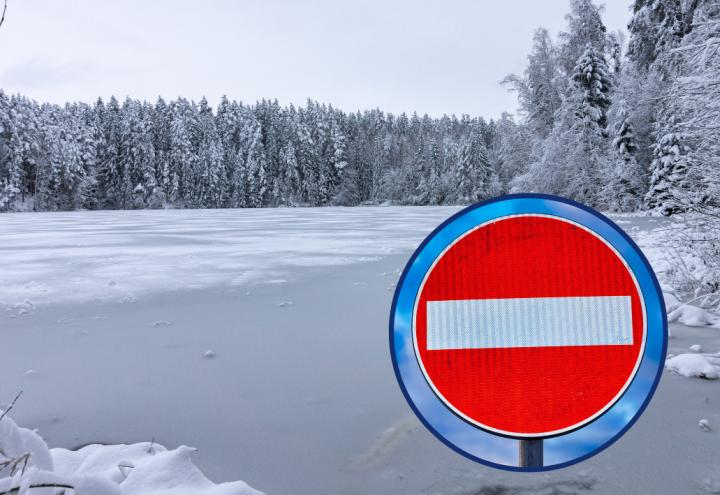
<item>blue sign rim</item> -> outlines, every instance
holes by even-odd
[[[389,331],[390,352],[396,378],[406,400],[415,414],[434,435],[450,448],[469,459],[491,467],[512,471],[548,471],[573,465],[597,454],[617,441],[641,416],[656,391],[662,373],[667,347],[667,319],[660,285],[647,259],[632,239],[610,219],[586,206],[565,198],[543,194],[512,194],[491,199],[468,207],[448,218],[428,235],[414,252],[402,273],[395,291],[390,312]],[[549,442],[561,443],[565,438],[592,427],[600,418],[614,414],[613,422],[617,423],[602,441],[585,453],[538,468],[526,468],[485,459],[461,443],[470,444],[474,441],[492,441],[491,437],[517,442],[517,437],[513,439],[472,426],[449,409],[435,394],[427,383],[418,381],[419,365],[412,354],[412,361],[403,351],[407,351],[408,337],[412,339],[412,314],[417,291],[430,263],[458,236],[481,223],[517,214],[545,214],[560,217],[584,226],[600,236],[622,255],[635,276],[646,306],[647,330],[646,344],[638,371],[621,398],[599,417],[576,430],[556,436],[546,441],[546,449]],[[472,429],[462,428],[462,435],[452,435],[452,428],[461,428],[452,421],[459,421]],[[632,390],[632,399],[625,400]]]

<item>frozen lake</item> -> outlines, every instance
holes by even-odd
[[[269,494],[372,494],[663,493],[716,493],[720,488],[720,383],[666,373],[653,401],[636,426],[611,448],[579,466],[548,474],[524,475],[498,472],[468,461],[443,446],[414,419],[395,381],[387,346],[387,319],[394,285],[409,255],[422,238],[458,208],[390,208],[161,211],[10,214],[0,216],[0,327],[3,335],[0,402],[11,399],[19,389],[25,390],[12,415],[20,425],[38,428],[50,446],[76,447],[94,442],[121,443],[154,440],[170,447],[186,444],[199,448],[194,461],[215,481],[241,479]],[[720,330],[673,325],[669,352],[679,354],[698,343],[708,355],[720,351]],[[651,234],[663,220],[643,217],[622,217],[619,224],[638,240],[660,270],[664,262]],[[697,426],[701,417],[717,427],[708,433]]]

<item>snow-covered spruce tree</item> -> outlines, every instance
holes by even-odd
[[[685,134],[681,130],[678,117],[667,107],[660,115],[662,119],[656,126],[658,136],[658,140],[653,146],[655,158],[651,164],[650,184],[645,199],[647,208],[668,216],[686,209],[687,205],[684,200],[686,196],[687,161],[686,157],[688,151]]]
[[[147,200],[156,185],[154,177],[154,165],[155,153],[152,141],[151,127],[146,107],[134,100],[128,99],[123,104],[121,115],[119,147],[120,151],[120,169],[123,175],[123,186],[120,194],[118,207],[125,209],[133,208],[140,209],[147,207]]]
[[[282,187],[283,195],[281,199],[283,205],[295,206],[302,203],[302,191],[301,187],[302,181],[302,176],[294,145],[292,141],[288,141],[281,153],[281,161],[280,170],[282,174]]]
[[[155,154],[154,167],[154,181],[156,185],[148,200],[148,206],[152,208],[162,208],[168,201],[173,188],[172,181],[172,175],[170,171],[171,130],[172,116],[169,107],[163,98],[159,97],[151,111],[151,115],[152,141]]]
[[[111,97],[110,101],[105,105],[102,100],[98,100],[95,107],[97,125],[100,130],[101,139],[98,144],[98,151],[97,184],[100,208],[107,209],[122,208],[126,198],[126,176],[122,161],[121,137],[123,130],[122,116],[119,104],[115,97]]]
[[[191,171],[193,187],[188,190],[189,194],[186,199],[189,205],[196,208],[216,208],[223,205],[225,192],[228,188],[225,182],[226,174],[223,168],[224,162],[221,141],[218,135],[215,118],[207,101],[204,97],[199,104],[197,117],[194,128],[195,140],[197,147],[195,154],[194,166]]]
[[[248,204],[249,207],[260,207],[265,206],[268,199],[269,187],[269,180],[267,170],[267,163],[264,146],[262,142],[261,129],[259,125],[251,132],[251,137],[245,161],[245,168],[247,172]]]
[[[38,166],[37,183],[38,194],[35,200],[40,210],[72,210],[78,208],[80,201],[80,188],[84,175],[82,148],[82,132],[80,127],[68,112],[63,112],[59,107],[48,107],[42,124],[44,153]]]
[[[646,188],[644,171],[636,159],[637,146],[635,141],[634,128],[622,103],[616,117],[613,133],[612,148],[614,152],[614,167],[610,169],[604,194],[604,202],[610,211],[623,212],[636,211],[642,204],[642,199]]]
[[[167,192],[169,200],[179,206],[184,206],[186,199],[192,197],[194,186],[191,182],[195,165],[196,156],[193,145],[192,136],[192,128],[195,120],[193,108],[187,100],[180,98],[170,104],[171,119],[169,161],[171,189]]]
[[[429,152],[427,159],[427,165],[423,171],[418,190],[418,203],[425,205],[433,205],[442,204],[446,192],[443,183],[443,162],[441,154],[441,148],[437,140],[433,140],[430,145]]]
[[[14,210],[24,202],[27,193],[33,194],[35,189],[35,180],[37,159],[40,153],[39,112],[37,105],[26,98],[17,95],[7,98],[0,90],[0,158],[0,211]]]
[[[470,133],[465,140],[457,167],[455,180],[457,201],[461,203],[470,203],[489,198],[499,192],[499,183],[496,176],[489,163],[487,149],[479,132],[475,130]]]
[[[606,175],[611,166],[608,140],[606,136],[607,110],[610,105],[610,91],[611,83],[605,60],[597,50],[589,45],[578,61],[570,79],[566,96],[553,130],[544,145],[544,153],[540,162],[535,162],[521,180],[520,184],[531,187],[535,185],[539,191],[563,195],[592,206],[601,207],[605,206],[601,188],[602,180]]]
[[[295,126],[296,136],[296,155],[303,179],[302,188],[302,197],[304,203],[308,203],[313,206],[318,206],[318,200],[317,185],[320,167],[317,147],[313,138],[310,125],[305,119],[304,112],[299,112],[298,121]]]
[[[325,164],[322,183],[322,187],[325,192],[325,197],[324,204],[336,204],[339,202],[338,198],[343,196],[343,186],[349,189],[352,185],[345,182],[350,177],[343,177],[345,170],[348,165],[346,158],[347,151],[346,146],[346,138],[344,133],[341,128],[340,124],[335,118],[331,116],[331,120],[326,151],[326,155],[324,161]]]

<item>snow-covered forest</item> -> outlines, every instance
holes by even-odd
[[[0,210],[120,209],[173,207],[182,208],[347,205],[387,202],[416,205],[464,204],[507,192],[533,191],[560,194],[609,211],[629,211],[650,209],[669,214],[693,208],[712,208],[720,188],[720,37],[720,2],[716,0],[635,0],[628,32],[608,32],[602,21],[602,8],[590,0],[571,0],[566,29],[555,39],[542,27],[536,31],[524,73],[506,76],[504,84],[519,95],[520,113],[489,121],[479,117],[396,115],[377,110],[350,113],[310,100],[301,108],[268,100],[246,105],[224,97],[216,108],[182,98],[152,103],[130,99],[54,105],[0,92]]]

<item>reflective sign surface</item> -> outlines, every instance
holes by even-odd
[[[398,379],[411,406],[426,425],[447,444],[475,460],[512,468],[517,441],[506,438],[553,438],[545,440],[546,469],[579,461],[611,443],[637,418],[655,389],[666,344],[664,309],[655,278],[641,252],[617,226],[589,209],[563,199],[538,195],[514,195],[471,207],[445,222],[423,242],[408,264],[396,292],[391,319],[391,349]]]

